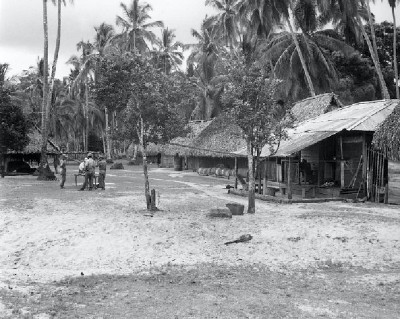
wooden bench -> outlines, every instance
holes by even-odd
[[[279,190],[279,191],[282,195],[286,194],[286,188],[287,188],[286,184],[281,183],[279,182],[267,181],[267,186],[266,195],[270,195],[275,196],[275,192]],[[262,182],[260,186],[259,186],[258,181],[256,181],[255,186],[256,192],[258,191],[259,187],[261,187],[261,192],[264,193],[263,190],[264,186]]]

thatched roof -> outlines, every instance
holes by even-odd
[[[236,125],[227,117],[223,116],[218,117],[208,121],[195,121],[188,124],[192,131],[185,137],[182,137],[172,140],[170,144],[163,146],[163,152],[168,155],[174,155],[177,153],[181,155],[192,156],[230,157],[235,156],[233,152],[237,151],[245,146],[245,142],[242,136],[240,128]]]
[[[8,151],[7,154],[37,154],[41,152],[42,142],[42,135],[35,129],[28,133],[29,141],[28,145],[25,147],[23,151]],[[49,141],[48,140],[47,147],[47,153],[50,154],[54,154],[59,153],[59,151],[57,147],[53,142]]]
[[[295,119],[298,123],[305,121],[331,111],[338,108],[342,108],[343,104],[339,100],[336,94],[332,93],[324,93],[326,94],[321,94],[314,97],[310,97],[300,101],[296,103],[292,108],[292,113]]]
[[[373,138],[373,144],[378,148],[385,151],[389,159],[397,161],[400,161],[400,102],[395,108],[391,114],[382,122],[375,132]]]

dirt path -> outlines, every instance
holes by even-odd
[[[385,307],[390,310],[385,318],[391,318],[400,304],[400,213],[398,207],[368,204],[331,203],[282,205],[257,201],[257,214],[238,216],[228,220],[211,220],[205,216],[211,207],[223,206],[228,202],[248,203],[246,199],[227,194],[225,186],[233,181],[199,176],[195,173],[179,172],[154,168],[150,170],[151,187],[156,189],[160,211],[151,218],[145,210],[142,173],[138,167],[130,167],[125,170],[108,172],[105,191],[78,192],[72,177],[68,176],[66,190],[59,190],[57,182],[39,182],[33,177],[13,177],[0,180],[0,285],[3,297],[0,301],[0,310],[9,315],[10,286],[17,302],[19,296],[41,286],[43,297],[58,290],[49,286],[70,276],[78,288],[84,278],[102,278],[91,284],[97,298],[101,285],[124,285],[120,276],[132,276],[140,282],[138,289],[146,295],[157,295],[155,299],[165,297],[166,292],[158,294],[156,290],[165,280],[163,272],[182,285],[174,285],[173,290],[189,293],[197,289],[210,292],[206,286],[215,284],[215,276],[205,279],[206,274],[229,268],[236,285],[229,286],[228,276],[222,275],[223,281],[230,287],[226,292],[233,293],[233,289],[246,289],[240,277],[252,273],[248,279],[248,293],[258,290],[261,272],[278,283],[282,275],[293,280],[283,286],[302,295],[302,302],[293,302],[287,310],[293,314],[301,310],[305,316],[315,313],[316,304],[311,305],[324,288],[315,288],[309,310],[304,300],[307,289],[297,285],[305,280],[310,286],[313,279],[330,287],[332,293],[339,289],[338,282],[358,299],[367,288],[369,298],[373,299],[377,293],[390,298]],[[329,310],[330,304],[325,299],[321,313],[329,317],[341,317],[346,305],[340,303],[337,311]],[[254,239],[247,243],[227,246],[222,244],[248,232]],[[202,288],[188,284],[189,277],[195,275],[204,278]],[[232,311],[255,301],[245,297]],[[372,314],[384,307],[374,303],[366,313]],[[279,288],[274,286],[273,301],[279,303]],[[86,311],[94,301],[86,294]],[[238,312],[236,317],[233,312],[225,318],[246,318]],[[254,318],[262,317],[263,310],[257,309]],[[361,309],[353,306],[353,313],[362,315]],[[209,306],[207,302],[199,306],[203,311]],[[195,310],[192,318],[201,318]],[[35,311],[49,311],[38,306]],[[164,311],[168,310],[173,318],[172,310],[166,306]],[[156,308],[163,311],[161,301]],[[55,313],[69,313],[58,309]],[[64,299],[73,299],[62,293]],[[130,318],[126,312],[121,318]],[[154,313],[148,318],[158,318]],[[276,317],[284,317],[280,311]],[[151,289],[145,293],[145,286]],[[90,312],[81,318],[89,317]]]

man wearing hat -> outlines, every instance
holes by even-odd
[[[105,157],[101,155],[100,154],[98,163],[99,171],[99,188],[105,190],[105,185],[106,167],[106,162],[104,158]]]
[[[61,177],[60,188],[63,189],[64,189],[64,185],[66,180],[66,162],[67,156],[64,154],[63,154],[59,157],[61,157],[60,162],[60,173]]]
[[[95,173],[95,167],[96,165],[94,159],[93,161],[93,157],[92,153],[88,153],[87,158],[88,158],[85,164],[85,180],[82,186],[82,187],[78,190],[83,191],[86,187],[89,182],[89,190],[92,190],[93,188],[93,180]]]

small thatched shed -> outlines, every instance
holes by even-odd
[[[326,93],[315,96],[307,98],[298,102],[294,104],[291,111],[297,123],[299,123],[329,112],[335,109],[342,108],[343,105],[338,98],[336,94],[332,93]]]
[[[8,170],[8,165],[10,162],[21,161],[28,163],[32,166],[38,165],[40,161],[42,142],[42,136],[37,130],[33,130],[28,134],[29,142],[27,146],[21,151],[12,151],[10,150],[6,152],[5,156],[5,160],[4,164],[6,173]],[[47,147],[47,155],[52,156],[57,156],[60,152],[57,146],[52,142],[48,140]]]

